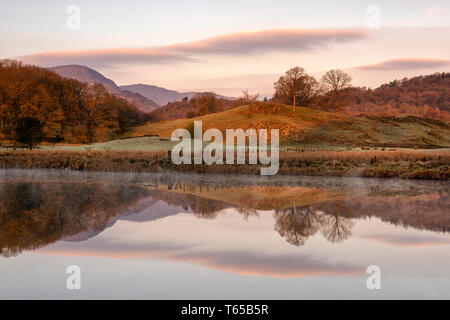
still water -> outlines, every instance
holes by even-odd
[[[244,299],[386,299],[401,298],[450,299],[450,182],[351,178],[215,175],[104,173],[32,170],[0,170],[0,298],[55,299]],[[66,268],[75,264],[81,268],[81,290],[68,290]],[[381,289],[367,289],[367,267],[377,265],[381,271]]]

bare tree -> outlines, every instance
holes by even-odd
[[[260,96],[259,93],[253,95],[249,94],[248,90],[246,89],[244,90],[242,90],[242,96],[236,99],[234,103],[236,107],[237,106],[248,105],[254,103],[258,101]]]
[[[335,101],[335,112],[339,111],[338,110],[340,99],[344,90],[351,86],[352,79],[350,75],[341,70],[334,69],[327,72],[323,76],[321,80],[322,84],[332,91],[334,95]]]
[[[286,72],[284,76],[280,77],[278,81],[274,83],[274,87],[275,91],[274,100],[277,101],[277,100],[284,103],[292,103],[294,113],[296,106],[297,98],[307,107],[315,94],[318,86],[318,82],[312,77],[305,73],[304,69],[300,67],[294,67]]]

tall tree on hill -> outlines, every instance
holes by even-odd
[[[335,102],[335,112],[337,112],[339,106],[340,100],[345,89],[350,87],[352,79],[350,75],[341,70],[334,69],[327,72],[323,76],[321,80],[322,84],[332,92],[334,96]]]
[[[314,77],[308,75],[302,67],[294,67],[286,72],[284,76],[280,77],[278,81],[274,83],[275,94],[274,95],[273,101],[284,103],[288,103],[293,105],[293,112],[295,112],[297,104],[301,104],[304,106],[308,107],[316,94],[318,83]]]

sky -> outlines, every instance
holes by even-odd
[[[68,64],[81,64],[95,69],[121,85],[144,83],[181,91],[214,91],[221,94],[237,96],[247,89],[251,93],[272,94],[274,81],[291,67],[300,66],[318,79],[329,69],[343,69],[352,75],[354,85],[375,87],[385,82],[421,74],[450,71],[450,1],[332,1],[270,0],[184,1],[177,0],[155,1],[132,0],[124,1],[39,0],[0,0],[0,58],[10,58],[46,67]]]

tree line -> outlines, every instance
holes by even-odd
[[[341,70],[330,70],[323,75],[320,81],[309,75],[300,67],[295,67],[289,70],[274,83],[274,96],[270,101],[274,102],[292,105],[294,113],[297,105],[328,111],[339,112],[354,116],[378,115],[383,116],[403,116],[410,115],[446,121],[450,121],[450,73],[436,73],[432,75],[414,77],[410,79],[394,80],[375,89],[352,86],[352,79],[350,75]]]
[[[150,120],[156,122],[160,121],[184,118],[192,118],[212,113],[221,112],[237,106],[234,101],[217,97],[214,93],[207,92],[205,93],[199,93],[190,99],[186,97],[179,101],[172,102],[149,113]]]
[[[41,141],[75,143],[91,143],[99,141],[106,141],[123,132],[128,128],[141,124],[148,120],[148,116],[126,101],[108,93],[102,85],[90,85],[71,79],[66,79],[46,69],[29,65],[25,65],[20,62],[11,60],[1,60],[0,65],[0,133],[4,139],[12,141],[14,145],[21,144],[30,147]]]
[[[297,106],[306,107],[331,112],[336,112],[354,116],[414,116],[446,121],[450,121],[450,73],[437,73],[429,75],[391,81],[374,89],[370,88],[353,86],[351,76],[345,72],[337,69],[329,70],[321,77],[320,81],[305,72],[305,69],[297,66],[289,70],[274,83],[274,93],[271,99],[264,98],[263,102],[269,102],[291,105],[294,112]],[[219,112],[244,105],[248,105],[260,100],[259,94],[251,95],[244,89],[242,96],[234,100],[219,99],[212,93],[198,95],[190,100],[186,98],[181,101],[171,103],[152,112],[151,119],[157,121],[184,118],[191,118],[205,114]]]
[[[441,120],[450,121],[450,73],[435,73],[435,74],[410,78],[405,78],[401,80],[395,80],[382,85],[375,89],[355,87],[351,88],[348,93],[351,98],[351,103],[346,106],[343,111],[350,115],[381,115],[392,116],[411,115]]]

